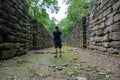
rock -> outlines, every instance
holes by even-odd
[[[57,67],[54,65],[49,65],[49,67]]]
[[[86,71],[92,71],[92,69],[86,69]]]
[[[84,70],[86,68],[83,67],[79,67],[80,70]]]
[[[103,47],[107,48],[110,47],[109,42],[106,42],[102,43]]]
[[[68,63],[64,64],[63,63],[63,67],[67,67],[68,65]]]
[[[68,72],[67,74],[68,76],[72,76],[73,74],[73,72]]]
[[[78,80],[87,80],[87,78],[85,77],[78,77]]]
[[[120,2],[119,1],[117,2],[112,6],[113,10],[115,10],[119,8],[120,6]]]
[[[111,34],[110,32],[109,38],[112,40],[120,40],[120,32],[112,32]]]
[[[103,72],[99,72],[100,75],[105,75],[107,74]]]
[[[109,80],[109,77],[111,76],[107,75],[106,76],[106,80]]]
[[[0,45],[3,41],[3,39],[1,35],[0,36]]]
[[[84,63],[87,62],[83,60],[81,61],[80,62],[80,63]]]
[[[106,26],[108,26],[112,24],[113,22],[113,18],[111,16],[106,22]]]
[[[75,58],[74,56],[73,60],[77,60],[76,56]]]
[[[61,67],[57,67],[56,65],[56,70],[60,71],[64,69]]]
[[[120,48],[120,41],[113,41],[110,43],[110,47],[111,46],[115,48]]]
[[[76,64],[74,65],[79,67],[80,65],[81,64]]]

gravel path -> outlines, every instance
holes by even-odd
[[[29,51],[28,54],[18,57],[13,58],[8,60],[1,61],[0,64],[0,80],[78,80],[78,76],[80,80],[81,77],[87,78],[85,79],[90,80],[120,80],[120,69],[118,65],[120,64],[120,57],[118,57],[107,55],[101,54],[98,52],[87,50],[83,50],[76,48],[74,48],[64,49],[62,54],[63,54],[62,58],[56,57],[58,58],[54,58],[54,49],[52,48],[48,49],[47,49],[35,51]]]

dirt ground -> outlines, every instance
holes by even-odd
[[[84,79],[80,79],[81,77],[85,78],[84,80],[120,80],[120,57],[118,56],[112,56],[98,53],[98,52],[87,50],[82,50],[77,48],[69,47],[64,46],[63,48],[62,57],[59,57],[59,54],[55,59],[54,54],[54,48],[52,48],[41,50],[36,50],[38,51],[33,50],[28,52],[28,54],[17,57],[7,60],[1,61],[0,64],[0,80],[82,80]]]

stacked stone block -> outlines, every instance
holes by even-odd
[[[37,49],[44,48],[50,46],[50,41],[52,45],[52,42],[49,40],[51,40],[51,36],[39,22],[37,21],[38,24],[33,25],[32,20],[33,20],[28,14],[28,10],[29,8],[25,0],[0,0],[0,59],[4,59],[14,57],[12,56],[20,55],[26,53],[27,53],[27,51],[34,48],[35,47],[37,47]],[[34,38],[34,34],[32,33],[35,33],[40,36],[35,36]],[[34,45],[34,43],[36,44],[38,45]],[[39,24],[41,25],[38,25]],[[39,26],[41,27],[38,27]],[[47,36],[49,37],[46,37]],[[42,47],[39,47],[40,46]]]
[[[23,54],[27,52],[29,48],[29,44],[30,38],[28,37],[30,29],[30,24],[28,14],[28,6],[24,0],[0,0],[0,53],[1,59],[13,57],[15,55],[19,55]]]
[[[33,19],[32,21],[33,29],[33,49],[40,49],[49,47],[53,45],[52,38],[48,31],[44,28],[42,24],[37,21],[38,20]]]
[[[73,32],[71,32],[66,40],[67,45],[73,46],[74,47],[85,48],[86,46],[86,42],[87,44],[86,39],[87,41],[86,36],[86,18],[84,18],[86,17],[82,18],[75,28],[71,31]]]
[[[88,37],[89,35],[88,44],[89,42],[88,46],[91,49],[96,50],[104,52],[112,53],[116,53],[120,52],[120,11],[119,13],[120,9],[120,0],[94,0],[91,2],[90,11],[89,22],[89,26],[88,33],[89,31]]]

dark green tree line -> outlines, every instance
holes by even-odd
[[[59,10],[58,1],[56,0],[27,0],[27,1],[29,4],[29,13],[32,17],[38,19],[50,32],[52,30],[55,25],[55,22],[52,18],[51,20],[47,12],[48,9],[51,13],[57,13]]]
[[[87,16],[88,14],[90,1],[88,0],[64,0],[69,7],[68,6],[67,17],[66,18],[62,20],[59,24],[60,24],[60,27],[63,33],[63,38],[65,39],[75,26],[80,20],[81,18]]]

